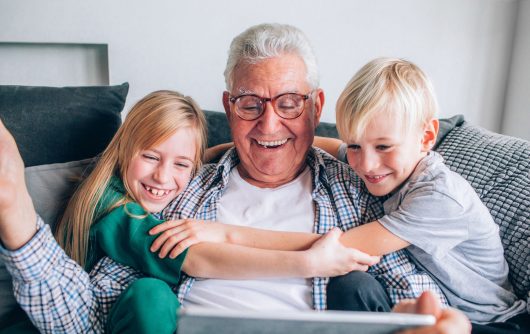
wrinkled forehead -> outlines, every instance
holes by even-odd
[[[233,82],[231,94],[253,94],[266,96],[270,93],[277,94],[289,92],[305,94],[310,88],[307,78],[307,71],[305,65],[300,57],[295,55],[285,55],[278,57],[265,59],[258,62],[244,62],[237,65],[233,73]]]

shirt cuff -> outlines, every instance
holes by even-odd
[[[38,281],[46,279],[53,267],[60,257],[63,252],[55,240],[48,225],[43,222],[41,218],[37,215],[37,232],[25,245],[18,249],[12,251],[0,246],[0,258],[5,264],[6,268],[14,280],[29,282]]]

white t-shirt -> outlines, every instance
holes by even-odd
[[[315,217],[312,196],[312,177],[308,167],[294,180],[276,188],[260,188],[252,185],[241,178],[237,168],[233,168],[230,174],[228,184],[217,206],[217,218],[219,222],[235,225],[282,231],[313,232],[314,221]],[[186,296],[183,303],[186,308],[196,306],[227,309],[276,310],[308,310],[312,308],[312,283],[310,279],[297,278],[283,279],[237,280],[208,279],[197,278],[190,291]]]

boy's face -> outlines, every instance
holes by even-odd
[[[360,136],[359,140],[348,142],[347,156],[349,164],[364,182],[370,193],[376,196],[384,196],[399,188],[411,175],[419,161],[424,157],[434,144],[438,128],[438,120],[433,120],[416,131],[406,131],[400,122],[384,112],[378,112],[373,117],[366,128],[364,135]]]
[[[178,194],[184,190],[190,180],[194,165],[194,160],[196,149],[194,130],[190,128],[183,128],[177,130],[173,135],[163,142],[151,148],[139,152],[136,156],[132,158],[125,177],[130,188],[136,200],[149,212],[158,212],[165,208]]]

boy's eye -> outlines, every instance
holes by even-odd
[[[393,146],[387,145],[380,145],[376,146],[377,149],[381,151],[385,151],[391,148]]]
[[[360,149],[360,145],[355,144],[351,144],[347,146],[347,148],[353,151],[358,151]]]

